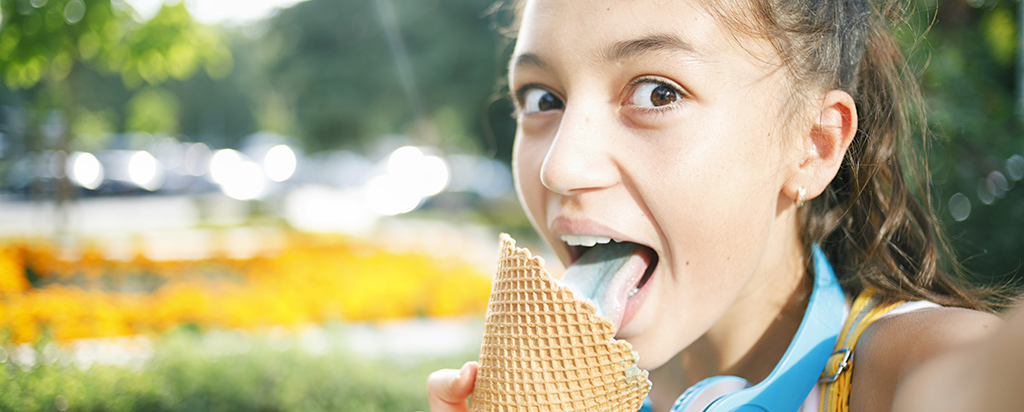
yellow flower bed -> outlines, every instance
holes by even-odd
[[[484,313],[489,293],[491,279],[466,263],[452,262],[416,253],[391,253],[347,238],[292,235],[278,255],[241,259],[216,258],[187,261],[152,261],[140,256],[128,262],[106,260],[98,251],[87,249],[77,261],[58,260],[55,248],[47,243],[23,241],[0,245],[0,330],[7,330],[15,342],[33,342],[46,329],[58,340],[161,332],[180,324],[250,329],[274,325],[294,325],[332,320],[361,321],[426,316],[447,316]],[[139,284],[150,285],[150,290],[140,290]]]

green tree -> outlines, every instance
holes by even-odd
[[[85,82],[95,78],[94,74],[118,76],[128,91],[148,83],[132,101],[130,126],[157,132],[174,132],[177,128],[177,114],[172,99],[154,87],[169,79],[186,80],[201,67],[213,78],[223,77],[231,71],[233,58],[216,30],[192,21],[183,3],[164,5],[154,18],[140,24],[131,7],[106,0],[0,0],[0,76],[8,89],[15,91],[22,90],[36,121],[45,118],[50,122],[48,142],[37,129],[29,128],[24,138],[29,150],[59,150],[66,153],[76,146],[76,131],[92,131],[83,135],[82,147],[97,147],[97,135],[111,125],[109,111],[82,106],[91,96],[82,93],[93,88]],[[67,177],[58,180],[54,196],[61,206],[73,193]],[[154,121],[154,115],[173,118]]]
[[[118,75],[129,90],[135,89],[144,83],[157,85],[171,78],[179,80],[187,79],[202,66],[211,78],[222,78],[231,71],[233,60],[230,52],[214,29],[198,24],[191,19],[183,3],[163,7],[155,17],[144,23],[138,23],[133,17],[133,11],[125,5],[113,5],[110,0],[0,0],[0,72],[8,89],[33,89],[42,82],[43,90],[32,90],[38,104],[62,110],[68,124],[74,124],[80,99],[81,71],[87,66],[102,73]]]

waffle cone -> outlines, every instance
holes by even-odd
[[[596,310],[592,302],[579,300],[570,289],[556,283],[545,269],[543,259],[532,255],[527,249],[515,247],[515,241],[503,233],[497,272],[494,279],[488,307],[479,367],[470,406],[470,412],[499,411],[584,411],[633,412],[639,410],[650,388],[647,372],[636,367],[638,356],[627,342],[613,339],[615,331],[611,321],[595,314]]]

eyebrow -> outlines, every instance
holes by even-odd
[[[700,57],[701,53],[691,44],[675,36],[667,34],[657,34],[636,39],[619,42],[612,45],[604,52],[604,60],[609,61],[620,61],[646,54],[658,52],[682,52]],[[548,66],[547,62],[536,53],[524,53],[514,57],[510,67],[533,66],[543,69]]]
[[[616,43],[610,47],[605,51],[604,56],[607,61],[620,61],[635,57],[644,54],[667,51],[670,52],[682,52],[699,57],[701,55],[693,45],[675,36],[667,34],[657,34],[636,39],[624,41]]]
[[[534,53],[524,53],[515,57],[510,67],[518,67],[526,65],[534,66],[542,69],[547,67],[546,61],[538,55]]]

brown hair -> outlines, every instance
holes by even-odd
[[[932,208],[926,154],[916,152],[915,144],[926,153],[929,137],[918,83],[892,33],[894,23],[906,12],[891,0],[876,4],[870,0],[736,0],[744,4],[716,4],[710,7],[729,27],[761,37],[771,42],[792,79],[815,90],[844,90],[854,98],[859,119],[857,132],[836,176],[823,193],[799,210],[805,251],[809,252],[813,242],[821,245],[846,292],[854,295],[866,288],[874,288],[891,300],[930,300],[940,304],[985,310],[1011,303],[998,289],[967,284],[962,267],[957,263]],[[752,7],[749,13],[735,13],[738,7]]]

